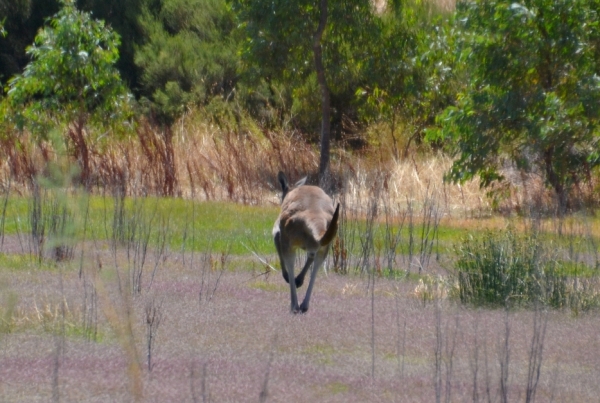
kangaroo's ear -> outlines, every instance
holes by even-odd
[[[280,184],[283,191],[286,192],[289,190],[289,187],[287,178],[283,172],[281,171],[279,171],[278,176],[278,180]]]
[[[305,184],[307,180],[307,177],[305,177],[301,179],[293,186],[295,187],[299,187]]]
[[[282,203],[289,190],[289,186],[287,178],[283,172],[279,170],[278,176],[278,180],[281,186],[282,190],[282,199],[281,197]]]

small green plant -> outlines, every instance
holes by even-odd
[[[459,284],[459,295],[461,302],[479,305],[489,305],[502,306],[521,299],[527,295],[527,288],[534,273],[536,258],[532,254],[536,248],[519,241],[532,241],[524,239],[518,239],[514,233],[509,232],[503,235],[499,234],[488,233],[480,240],[470,237],[464,240],[462,244],[455,250],[458,259],[455,265]]]
[[[577,282],[579,278],[569,275],[565,267],[570,266],[557,258],[557,253],[550,250],[536,234],[517,234],[511,230],[500,233],[488,232],[481,239],[476,239],[472,236],[464,240],[455,250],[457,257],[455,264],[455,274],[458,285],[458,296],[461,302],[477,305],[502,306],[525,305],[538,302],[554,308],[569,307],[579,309],[577,301],[590,301],[595,291],[588,287],[584,297],[581,296],[582,288],[573,286],[573,282]],[[592,306],[586,303],[587,308]]]
[[[18,298],[16,294],[12,292],[7,293],[4,289],[3,292],[5,295],[1,302],[0,309],[0,334],[7,334],[12,332],[15,326],[14,314],[18,300]]]
[[[67,200],[67,195],[56,189],[44,188],[35,183],[29,207],[29,223],[33,256],[41,263],[45,256],[46,252],[50,252],[51,258],[57,262],[72,260],[74,252],[74,238],[75,230],[73,222],[74,218],[74,213]]]

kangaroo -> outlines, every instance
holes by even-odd
[[[274,225],[273,230],[274,241],[280,260],[283,277],[290,287],[292,313],[304,313],[308,311],[310,299],[317,273],[327,256],[330,245],[337,232],[339,211],[340,205],[334,206],[334,202],[320,187],[305,185],[306,179],[299,180],[291,190],[284,172],[279,172],[278,179],[282,189],[282,197],[281,212]],[[307,251],[307,261],[298,276],[294,278],[294,266],[297,248]],[[312,269],[309,284],[302,304],[298,306],[297,289],[303,285],[305,276],[312,265]]]

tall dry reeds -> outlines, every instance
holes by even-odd
[[[40,143],[37,147],[33,145],[33,139],[29,136],[25,134],[20,136],[13,132],[9,132],[0,137],[0,171],[4,189],[7,187],[8,183],[17,182],[17,188],[27,187],[31,185],[34,179],[41,171],[41,167],[45,166],[50,158],[50,154],[46,143]]]
[[[291,179],[309,175],[309,183],[315,183],[318,166],[318,150],[316,145],[306,143],[300,134],[290,130],[275,131],[253,127],[243,130],[222,129],[195,115],[186,117],[167,131],[141,121],[129,137],[105,139],[89,143],[89,187],[92,192],[138,196],[150,195],[183,197],[201,200],[225,200],[249,204],[275,202],[277,172],[282,169]],[[446,215],[468,219],[488,216],[493,209],[507,213],[515,212],[526,215],[553,211],[553,193],[545,188],[538,174],[525,175],[508,166],[504,171],[507,180],[504,186],[495,188],[491,199],[475,180],[462,184],[444,183],[444,174],[451,168],[452,158],[432,151],[410,153],[399,161],[385,144],[358,151],[347,150],[334,144],[331,165],[333,176],[332,191],[345,199],[345,207],[359,211],[366,217],[371,188],[376,177],[380,183],[384,197],[390,201],[390,206],[401,209],[433,195],[442,204]],[[17,192],[28,193],[32,191],[36,177],[47,174],[48,164],[65,157],[48,142],[36,141],[26,133],[4,133],[0,141],[0,180],[5,188],[9,182]],[[594,183],[589,186],[574,189],[583,205],[594,197]],[[78,165],[77,159],[71,155],[71,164]],[[81,179],[75,174],[74,183]]]
[[[265,130],[257,134],[241,134],[230,132],[222,132],[210,127],[206,127],[202,130],[181,130],[179,141],[177,145],[178,169],[182,193],[186,196],[207,199],[227,200],[251,204],[263,203],[275,187],[275,179],[278,171],[283,170],[293,177],[298,177],[316,171],[317,156],[313,148],[302,141],[293,133],[273,133]]]

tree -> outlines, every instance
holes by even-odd
[[[141,70],[141,91],[142,100],[155,123],[166,129],[170,127],[183,113],[188,105],[205,105],[215,96],[227,97],[233,89],[237,78],[236,67],[236,46],[230,32],[234,29],[233,17],[224,0],[159,0],[146,3],[140,19],[145,38],[144,43],[136,48],[135,63]]]
[[[421,143],[426,128],[434,124],[436,115],[453,102],[456,91],[458,69],[451,51],[453,44],[453,37],[451,29],[452,14],[447,10],[440,9],[436,3],[426,2],[393,0],[386,3],[385,9],[381,11],[379,19],[381,27],[378,37],[373,38],[369,47],[371,56],[366,60],[363,74],[365,85],[356,92],[361,108],[361,118],[369,122],[375,121],[384,122],[389,128],[392,141],[392,150],[396,159],[407,156],[411,143]],[[405,136],[404,150],[400,153],[397,142],[403,131]]]
[[[600,116],[600,67],[598,62],[600,22],[596,0],[525,0],[521,3],[497,0],[459,2],[457,20],[461,32],[459,40],[459,57],[466,63],[470,78],[466,90],[457,97],[457,105],[449,108],[437,118],[441,128],[429,132],[429,139],[447,142],[457,158],[446,178],[456,182],[467,181],[478,174],[482,188],[505,179],[499,170],[507,161],[523,172],[537,172],[555,192],[561,212],[568,207],[569,195],[574,185],[587,180],[592,169],[600,164],[598,148]]]
[[[77,0],[77,6],[80,10],[92,13],[94,18],[104,20],[106,24],[119,34],[120,39],[119,50],[119,58],[116,65],[120,72],[122,79],[127,83],[130,90],[135,93],[140,89],[140,70],[135,64],[134,60],[135,46],[143,43],[144,38],[142,29],[140,19],[144,5],[153,0]]]
[[[268,81],[282,81],[289,86],[300,88],[316,76],[320,93],[321,123],[321,157],[319,165],[319,174],[322,181],[329,168],[329,156],[331,121],[331,94],[340,94],[351,83],[356,83],[362,61],[368,57],[368,42],[371,31],[377,28],[372,15],[371,2],[367,0],[338,1],[330,3],[326,0],[301,0],[295,1],[275,0],[271,1],[257,0],[233,0],[233,6],[246,36],[243,53],[243,57],[248,64],[260,70],[260,74]],[[354,94],[355,88],[349,94]]]
[[[320,182],[323,183],[328,174],[330,157],[330,133],[331,129],[330,112],[330,93],[325,74],[325,70],[323,62],[322,47],[322,40],[324,31],[327,24],[328,14],[328,0],[320,0],[319,11],[319,20],[317,28],[313,36],[313,42],[312,47],[314,58],[315,70],[321,95],[321,111],[322,115],[320,144],[321,144],[320,154],[319,171]]]
[[[140,87],[141,103],[151,122],[159,128],[165,150],[162,160],[165,177],[165,194],[174,195],[176,181],[176,175],[172,125],[190,107],[206,106],[212,102],[219,104],[232,93],[237,79],[236,66],[236,48],[234,40],[230,34],[234,28],[232,15],[224,0],[158,0],[146,2],[139,20],[145,39],[135,50],[135,63],[141,72]]]
[[[119,37],[102,22],[92,19],[88,13],[81,12],[76,9],[73,0],[61,0],[62,8],[36,36],[34,44],[26,50],[31,60],[21,75],[17,75],[9,81],[8,101],[13,109],[13,120],[21,130],[26,126],[39,138],[45,139],[51,127],[65,124],[67,128],[67,142],[81,169],[81,183],[88,189],[90,185],[90,153],[87,126],[91,124],[103,125],[121,122],[127,115],[129,96],[114,65],[118,58]]]

